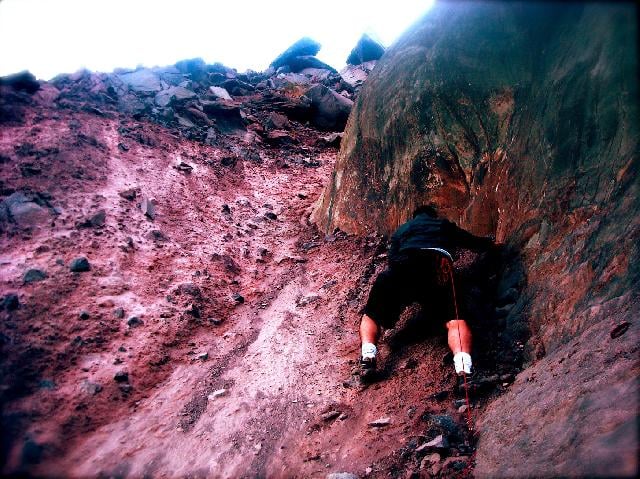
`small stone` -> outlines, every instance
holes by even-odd
[[[432,398],[437,401],[441,401],[446,399],[449,395],[449,391],[445,390],[443,390],[432,395],[431,398]]]
[[[196,318],[200,318],[201,312],[200,313],[200,309],[197,304],[191,303],[190,303],[185,310],[185,314],[186,313]]]
[[[119,387],[120,391],[124,394],[128,394],[133,390],[133,386],[127,383],[123,384],[120,384]]]
[[[119,383],[124,383],[128,382],[129,378],[128,376],[128,372],[124,371],[118,371],[114,376],[114,380]]]
[[[173,167],[179,171],[187,173],[191,173],[193,170],[193,166],[185,162],[181,161],[180,163]]]
[[[446,471],[448,469],[452,469],[458,472],[462,471],[466,466],[466,462],[462,457],[450,457],[446,459],[442,465],[442,469]]]
[[[615,339],[621,336],[626,333],[630,326],[630,322],[624,321],[614,327],[610,333],[610,338]]]
[[[129,201],[133,201],[136,197],[137,194],[136,189],[128,189],[118,193],[121,197]]]
[[[297,301],[297,305],[302,307],[314,302],[318,300],[320,297],[319,295],[314,293],[310,293],[302,297]]]
[[[86,311],[84,310],[79,313],[79,319],[82,320],[86,320],[90,318],[90,314]]]
[[[18,295],[14,293],[7,293],[3,298],[1,302],[2,307],[8,311],[13,311],[19,308],[20,304]]]
[[[96,228],[104,226],[106,219],[106,210],[100,210],[95,214],[80,221],[76,223],[76,228]]]
[[[221,158],[220,162],[222,167],[234,167],[239,159],[235,156],[226,156],[222,158]]]
[[[139,317],[135,316],[132,317],[127,320],[127,325],[132,328],[137,327],[143,324],[143,322]]]
[[[118,349],[119,352],[125,352],[127,351],[125,347],[124,346],[120,346]]]
[[[308,196],[306,192],[298,192],[297,195],[298,198],[303,199],[307,199]]]
[[[214,391],[207,396],[208,401],[209,400],[212,400],[222,396],[225,395],[226,395],[227,391],[228,390],[223,388],[215,391]]]
[[[90,395],[95,395],[102,391],[103,388],[100,384],[96,383],[86,380],[85,380],[81,383],[80,387],[82,391]]]
[[[85,272],[90,271],[91,268],[88,259],[85,257],[77,257],[71,261],[70,266],[70,272]]]
[[[208,358],[208,354],[207,352],[203,352],[203,353],[198,354],[197,358],[202,361],[206,361]]]
[[[271,220],[277,220],[277,215],[274,213],[270,211],[264,214],[265,217]]]
[[[164,242],[168,241],[168,239],[166,235],[159,230],[154,229],[149,232],[147,236],[150,239],[157,242]]]
[[[464,404],[457,409],[458,413],[463,413],[467,411],[468,407],[466,404]]]
[[[383,417],[385,418],[380,418],[375,420],[368,423],[369,426],[374,427],[383,427],[387,426],[391,424],[391,418],[389,417]]]
[[[367,467],[365,470],[365,475],[370,475],[373,471],[372,467]]]
[[[209,320],[210,323],[217,326],[222,324],[223,322],[223,320],[219,318],[215,317],[210,317]]]
[[[231,210],[228,204],[223,204],[222,207],[222,212],[225,214],[231,214]]]
[[[446,437],[442,435],[438,435],[437,437],[430,441],[420,446],[416,449],[416,452],[447,449],[449,448],[449,443]]]
[[[26,271],[23,276],[23,283],[28,284],[45,280],[48,276],[46,272],[37,268],[33,268]]]
[[[114,310],[113,314],[115,318],[120,319],[124,318],[125,314],[125,312],[123,308],[121,307],[119,307]]]
[[[441,455],[438,453],[431,453],[433,454],[426,455],[422,460],[420,464],[420,468],[421,470],[429,468],[436,464],[440,463],[441,459]]]
[[[144,215],[153,220],[154,219],[156,214],[155,210],[155,206],[151,200],[148,197],[144,196],[141,203],[140,208]]]
[[[243,296],[238,293],[233,293],[232,295],[232,299],[238,304],[243,304],[244,302],[245,301]]]
[[[336,473],[331,473],[326,476],[326,479],[358,479],[357,475],[351,473],[345,472],[334,472]]]
[[[327,422],[337,418],[341,415],[340,411],[335,410],[331,410],[323,414],[322,415],[321,417],[323,421]]]

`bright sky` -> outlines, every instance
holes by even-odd
[[[317,57],[338,69],[344,66],[348,54],[363,33],[367,33],[387,47],[432,6],[434,0],[322,0],[311,2],[300,0],[173,0],[0,0],[0,76],[27,69],[42,79],[49,79],[60,73],[70,73],[84,67],[91,70],[108,72],[118,67],[153,66],[170,65],[181,59],[201,57],[208,63],[220,62],[239,71],[250,69],[261,71],[280,53],[302,36],[309,36],[323,44]]]

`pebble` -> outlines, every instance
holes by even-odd
[[[238,293],[234,293],[233,295],[232,293],[232,298],[236,303],[241,304],[245,301],[243,296]]]
[[[129,201],[133,201],[136,197],[137,194],[135,189],[128,189],[118,193],[121,197]]]
[[[277,220],[277,215],[274,213],[270,211],[269,211],[264,214],[264,216],[267,218],[271,220]]]
[[[223,322],[223,320],[219,318],[215,317],[210,317],[209,320],[210,323],[217,326],[222,324]]]
[[[226,395],[227,391],[228,390],[223,388],[215,391],[209,394],[207,397],[208,400],[212,400],[222,396]]]
[[[208,359],[208,354],[207,352],[203,352],[203,353],[198,354],[197,358],[202,361],[204,361]]]
[[[1,306],[8,311],[13,311],[19,308],[20,304],[19,298],[17,294],[13,293],[7,293],[3,298],[1,302]]]
[[[82,320],[86,320],[90,318],[90,314],[86,311],[85,312],[84,310],[79,313],[79,319]]]
[[[136,316],[132,316],[132,317],[128,319],[127,324],[131,328],[139,326],[143,324],[143,321],[139,318]]]
[[[383,417],[385,418],[380,418],[375,420],[368,423],[369,426],[376,427],[383,427],[387,426],[391,424],[391,418],[389,417]]]
[[[132,385],[128,384],[120,384],[119,387],[122,393],[127,394],[131,392],[133,388]]]
[[[464,404],[457,409],[458,413],[462,413],[466,412],[468,408],[466,404]]]
[[[89,262],[87,258],[83,256],[72,259],[70,266],[70,272],[85,272],[90,271],[91,267]]]
[[[442,435],[438,435],[437,437],[430,441],[420,446],[416,449],[416,452],[427,451],[425,450],[444,449],[449,449],[449,442],[446,437]]]
[[[129,377],[128,376],[128,372],[124,371],[118,371],[114,376],[115,381],[120,383],[124,383],[128,382]]]
[[[325,413],[321,415],[322,420],[326,422],[333,420],[337,418],[341,415],[340,411],[334,410],[332,410]]]
[[[120,319],[124,318],[125,314],[125,312],[123,308],[121,307],[119,307],[115,309],[113,313],[114,317]]]
[[[450,457],[446,459],[442,465],[442,469],[446,470],[449,468],[451,468],[458,472],[462,471],[466,466],[466,462],[462,457]]]
[[[426,455],[422,460],[420,464],[420,469],[422,470],[437,464],[440,463],[441,459],[441,455],[438,453],[431,453],[433,454]]]
[[[37,268],[33,268],[26,271],[23,276],[23,283],[28,284],[45,280],[48,276],[46,272]]]
[[[154,219],[156,214],[155,211],[155,206],[151,200],[147,197],[143,195],[142,201],[140,207],[144,215],[153,220]]]
[[[86,380],[84,380],[81,384],[80,386],[81,390],[90,395],[95,395],[102,391],[102,385]]]
[[[193,171],[193,166],[183,161],[180,162],[180,163],[173,167],[177,170],[180,171],[187,173],[189,173]]]
[[[326,476],[326,479],[358,479],[358,477],[354,474],[346,472],[334,472],[336,473],[331,473]]]
[[[297,302],[297,305],[302,307],[314,302],[318,300],[321,297],[317,294],[313,293],[309,293],[300,298]]]

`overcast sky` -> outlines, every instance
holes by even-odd
[[[387,46],[431,7],[433,0],[322,0],[311,2],[300,0],[209,0],[0,0],[0,76],[27,69],[42,79],[49,79],[59,73],[71,73],[83,67],[96,71],[110,71],[118,67],[169,65],[186,58],[201,57],[209,63],[218,61],[241,71],[248,69],[263,71],[272,60],[292,43],[303,36],[309,36],[323,44],[318,58],[338,69],[344,66],[347,56],[362,33],[368,33]]]

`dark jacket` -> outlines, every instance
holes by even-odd
[[[395,264],[404,260],[411,251],[426,248],[441,248],[451,253],[457,248],[463,248],[476,250],[491,247],[493,243],[492,239],[477,237],[460,228],[453,223],[447,220],[433,217],[426,213],[418,215],[413,219],[400,226],[392,236],[388,257],[390,264]]]

